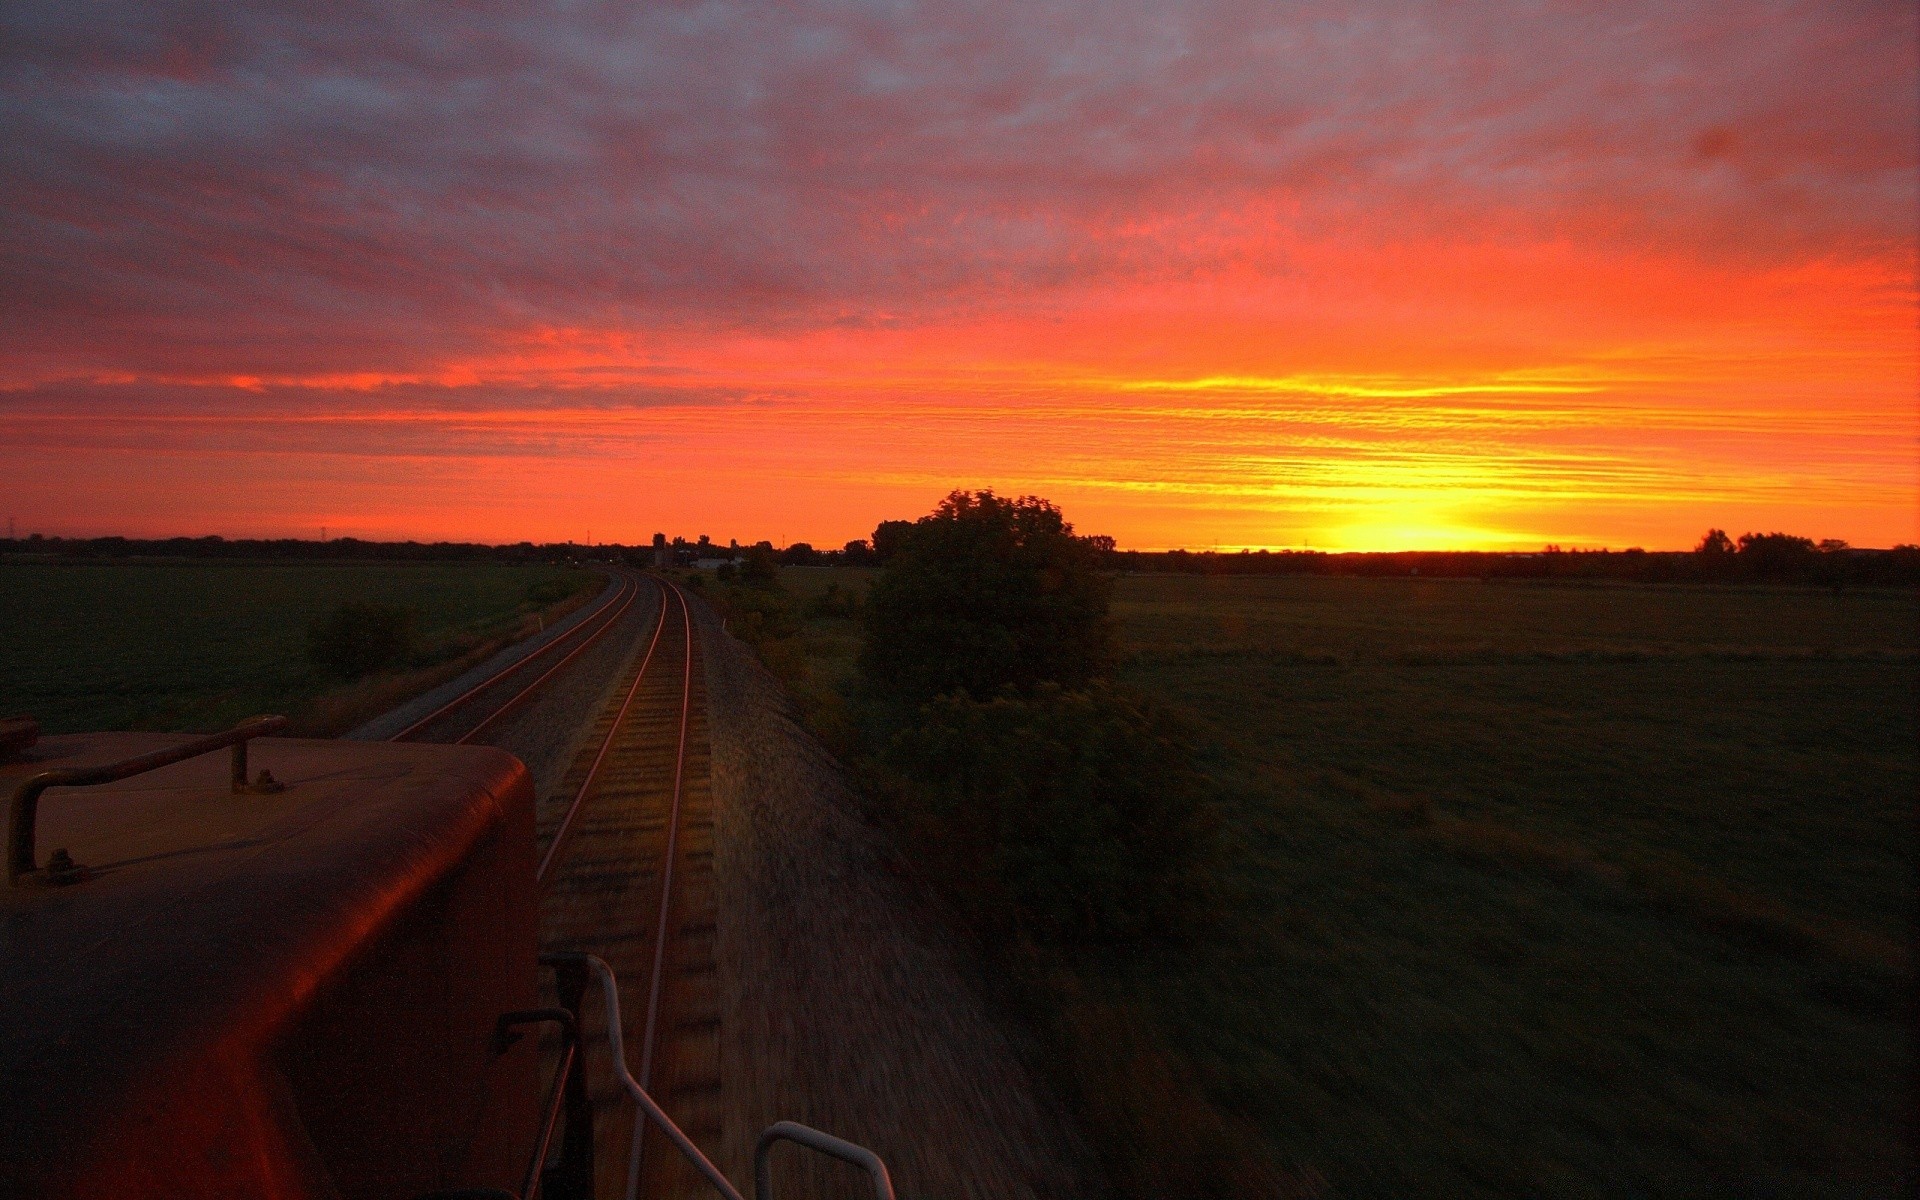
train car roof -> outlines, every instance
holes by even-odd
[[[45,1170],[48,1156],[79,1154],[90,1144],[142,1130],[163,1137],[170,1121],[228,1121],[248,1108],[231,1094],[314,996],[349,965],[353,957],[518,812],[530,813],[531,785],[523,764],[505,752],[484,748],[258,738],[250,758],[288,786],[278,795],[232,795],[225,752],[209,754],[105,786],[50,790],[41,799],[37,841],[41,860],[60,847],[95,873],[87,882],[57,887],[0,886],[0,1097],[0,1179]],[[0,795],[47,767],[96,766],[192,740],[181,735],[124,733],[46,737],[23,759],[0,764]],[[206,1130],[245,1155],[248,1129]]]

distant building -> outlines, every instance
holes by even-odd
[[[652,543],[653,549],[653,565],[655,569],[667,569],[673,565],[670,551],[665,533],[656,533],[653,537]]]

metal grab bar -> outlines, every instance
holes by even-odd
[[[553,952],[540,955],[542,965],[579,967],[583,965],[600,981],[608,1029],[609,1057],[618,1080],[637,1105],[636,1132],[647,1119],[655,1122],[696,1169],[727,1200],[744,1200],[740,1193],[677,1126],[629,1073],[624,1056],[617,981],[608,965],[596,956],[577,952]],[[794,1122],[780,1121],[769,1127],[761,1136],[755,1151],[756,1200],[771,1200],[769,1149],[775,1141],[789,1140],[864,1168],[873,1179],[878,1200],[894,1200],[894,1193],[884,1161],[868,1149]],[[634,1200],[638,1181],[637,1164],[629,1163],[627,1200]]]
[[[636,1122],[652,1119],[696,1169],[728,1200],[745,1200],[738,1191],[664,1112],[631,1075],[624,1056],[617,982],[610,968],[597,956],[575,952],[542,953],[539,960],[546,965],[584,964],[601,984],[607,1023],[609,1057],[617,1080],[634,1100],[639,1109]],[[633,1200],[637,1186],[637,1173],[630,1168],[627,1200]]]
[[[282,790],[264,771],[259,785],[247,781],[247,740],[281,731],[287,724],[285,716],[260,716],[244,721],[227,731],[166,749],[94,768],[54,768],[25,779],[13,792],[9,812],[8,873],[10,885],[38,872],[35,849],[35,827],[39,797],[47,788],[90,786],[113,782],[227,747],[232,747],[231,785],[235,793]],[[88,877],[85,868],[69,863],[50,863],[46,883],[78,882]]]
[[[896,1200],[885,1163],[870,1150],[795,1122],[779,1121],[765,1130],[759,1138],[755,1152],[756,1200],[771,1200],[772,1194],[770,1151],[776,1142],[784,1140],[799,1144],[862,1168],[873,1180],[877,1200]]]
[[[534,1153],[524,1176],[519,1200],[535,1200],[539,1194],[557,1120],[564,1102],[572,1073],[585,1065],[580,1060],[577,1021],[573,1012],[564,1007],[515,1011],[504,1014],[496,1020],[495,1051],[503,1054],[519,1036],[514,1030],[519,1026],[542,1023],[556,1023],[562,1028],[562,1052],[549,1092]]]

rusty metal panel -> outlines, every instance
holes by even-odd
[[[70,887],[9,889],[0,907],[0,1194],[48,1196],[141,1195],[405,1196],[443,1186],[518,1188],[540,1108],[533,1038],[502,1051],[493,1037],[499,1014],[536,1005],[532,788],[524,766],[490,749],[262,739],[251,752],[287,789],[275,795],[235,795],[219,756],[193,760],[99,788],[48,791],[38,819],[42,846],[69,848],[94,876]],[[49,766],[91,766],[185,741],[175,735],[121,734],[45,738],[24,759],[0,765],[0,791]]]

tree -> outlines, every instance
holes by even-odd
[[[763,541],[746,550],[740,572],[741,582],[749,586],[768,588],[776,586],[778,581],[779,557],[768,542]]]
[[[1805,574],[1813,564],[1816,548],[1812,539],[1778,532],[1764,534],[1744,533],[1738,540],[1738,561],[1743,572],[1763,578],[1794,577]]]
[[[1108,611],[1110,582],[1097,568],[1096,554],[1051,503],[1037,497],[1003,498],[986,491],[951,493],[931,514],[915,522],[868,595],[860,671],[869,696],[907,712],[939,696],[961,690],[983,700],[1008,689],[1027,694],[1044,682],[1078,690],[1107,670],[1113,655]]]
[[[1734,543],[1722,529],[1715,528],[1709,530],[1695,548],[1694,553],[1699,555],[1713,557],[1735,553]]]
[[[895,520],[882,522],[876,527],[872,539],[872,554],[877,563],[884,565],[903,547],[914,529],[914,521]]]

